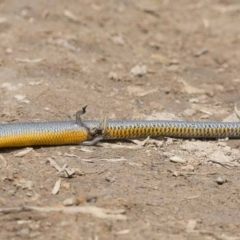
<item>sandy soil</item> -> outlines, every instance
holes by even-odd
[[[57,120],[74,118],[74,113],[88,103],[88,111],[85,118],[100,119],[104,113],[109,119],[163,119],[210,120],[237,119],[234,109],[236,103],[240,107],[240,33],[239,22],[240,6],[238,0],[179,0],[143,0],[137,1],[115,0],[111,1],[89,0],[54,0],[50,1],[0,0],[0,101],[1,122]],[[0,239],[204,239],[233,240],[240,239],[240,167],[240,140],[203,141],[164,139],[144,142],[123,142],[103,143],[96,147],[64,146],[0,150]]]

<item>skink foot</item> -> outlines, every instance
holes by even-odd
[[[94,145],[101,140],[104,139],[105,136],[107,136],[106,132],[105,134],[106,124],[106,117],[104,116],[102,120],[99,122],[99,126],[97,127],[92,128],[88,129],[90,136],[94,137],[93,138],[93,140],[89,142],[91,143],[91,142],[95,143],[92,145]]]
[[[94,140],[82,142],[82,145],[87,146],[93,146],[97,144],[97,143],[103,139],[103,135],[101,135],[96,137],[93,139]]]
[[[82,120],[81,115],[85,114],[86,112],[87,105],[81,108],[83,109],[76,112],[76,124],[82,127],[84,127],[88,129],[88,128],[84,122]]]
[[[86,112],[87,105],[83,107],[82,110],[77,111],[76,114],[76,124],[81,127],[83,127],[86,129],[87,129],[89,135],[89,139],[93,139],[92,140],[83,142],[82,144],[84,145],[88,145],[88,146],[92,145],[96,145],[100,140],[104,139],[104,136],[108,135],[104,133],[106,126],[106,117],[103,117],[103,118],[100,122],[98,127],[89,128],[82,120],[81,115],[85,114]]]

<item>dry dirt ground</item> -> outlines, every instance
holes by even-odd
[[[95,0],[35,0],[0,0],[0,114],[0,122],[25,121],[61,120],[74,118],[74,113],[88,103],[88,111],[85,118],[100,119],[104,113],[109,119],[153,119],[220,120],[238,120],[234,110],[235,103],[239,106],[240,86],[240,4],[238,0],[144,0],[138,1],[116,0],[105,1]],[[203,141],[164,139],[141,142],[107,142],[95,147],[71,146],[44,147],[0,150],[0,239],[84,239],[88,240],[113,239],[204,239],[235,240],[240,239],[240,140]]]

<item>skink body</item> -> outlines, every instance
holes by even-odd
[[[13,147],[41,145],[58,145],[71,144],[78,143],[90,140],[90,137],[87,129],[78,125],[73,121],[56,121],[52,122],[36,122],[16,123],[12,123],[0,124],[0,147]]]
[[[105,139],[122,139],[133,138],[156,137],[166,137],[187,138],[206,139],[231,138],[240,138],[240,122],[207,122],[185,121],[151,120],[133,120],[117,121],[111,120],[107,121],[105,131]],[[89,120],[85,122],[88,127],[97,127],[100,123],[97,121]]]
[[[158,137],[162,136],[166,137],[189,138],[215,139],[218,138],[240,138],[240,122],[199,122],[177,121],[146,120],[118,121],[108,120],[106,123],[103,133],[103,139],[126,139],[131,138]],[[89,135],[88,129],[96,128],[100,125],[100,121],[90,120],[82,121],[86,127],[80,126],[74,121],[33,122],[25,123],[12,123],[0,124],[0,147],[15,147],[40,145],[53,145],[76,144],[87,141],[92,140],[93,136]]]

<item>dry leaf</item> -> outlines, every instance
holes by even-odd
[[[26,58],[15,58],[15,61],[22,63],[38,63],[43,61],[45,59],[41,58],[32,59]]]
[[[107,143],[105,142],[98,145],[101,146],[105,148],[118,149],[140,149],[141,147],[142,146],[136,145],[129,145],[131,146],[127,145],[119,144]]]
[[[224,14],[225,13],[239,11],[240,9],[240,5],[238,4],[234,4],[232,5],[227,5],[229,6],[221,5],[216,5],[212,7],[214,10]]]
[[[187,83],[184,79],[180,78],[178,78],[178,82],[182,83],[184,92],[188,93],[189,94],[203,93],[206,91],[198,87],[194,87]]]
[[[127,161],[128,160],[123,157],[119,158],[115,158],[109,159],[105,158],[99,159],[81,159],[81,161],[89,162],[100,161],[115,162]]]
[[[152,54],[150,57],[157,62],[159,62],[163,64],[169,64],[171,62],[170,59],[165,56],[161,54]]]
[[[58,179],[56,182],[54,187],[51,193],[54,195],[55,195],[59,192],[61,184],[61,179]]]
[[[74,22],[77,22],[78,21],[78,17],[72,12],[69,10],[65,10],[64,12],[64,16],[68,18],[70,20]]]
[[[7,162],[4,157],[0,154],[0,159],[2,163],[1,165],[0,163],[0,170],[7,167]]]
[[[138,86],[129,86],[128,85],[127,90],[129,93],[131,95],[139,97],[143,97],[147,95],[151,94],[158,91],[155,87],[155,89],[152,89],[146,90],[146,88],[142,88]]]
[[[146,139],[142,141],[135,139],[133,139],[129,140],[137,145],[141,146],[141,147],[145,146],[148,142],[150,138],[151,137],[147,137]]]
[[[172,156],[171,158],[170,156],[170,161],[176,163],[183,163],[181,164],[186,163],[186,160],[178,156]]]
[[[24,156],[33,150],[33,148],[28,148],[24,149],[24,150],[19,152],[14,155],[16,157],[23,157]]]
[[[49,162],[51,166],[55,168],[59,173],[60,171],[61,173],[62,169],[52,158],[48,158],[47,161],[48,162]]]

